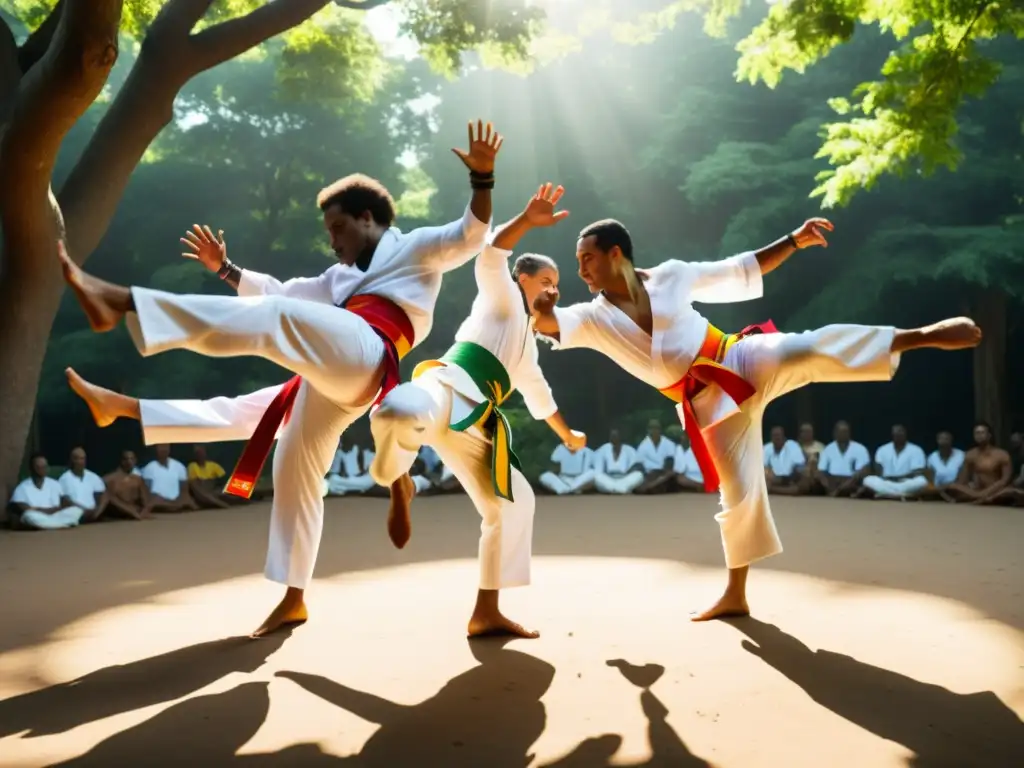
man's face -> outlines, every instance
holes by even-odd
[[[991,433],[988,427],[984,425],[976,425],[973,430],[973,438],[976,444],[980,446],[985,446],[989,444],[991,440]]]
[[[657,441],[661,436],[662,432],[660,422],[656,421],[650,421],[648,427],[648,434],[653,441]]]
[[[814,436],[813,425],[805,423],[800,426],[799,431],[799,441],[804,444],[808,444],[814,441]]]
[[[30,469],[34,477],[39,478],[43,478],[47,476],[49,467],[47,459],[44,457],[36,457],[33,461]]]
[[[841,443],[849,442],[851,435],[851,431],[847,422],[839,422],[835,425],[833,437],[835,441]]]
[[[937,445],[940,450],[947,450],[951,448],[953,442],[951,433],[944,431],[937,434],[936,441]]]
[[[902,425],[893,425],[891,432],[891,440],[897,445],[901,445],[907,443],[907,433],[905,427]]]
[[[356,218],[345,212],[337,205],[332,205],[323,212],[324,224],[329,234],[331,247],[340,263],[347,265],[353,265],[371,244],[376,227],[369,210]]]
[[[132,451],[124,451],[121,456],[120,466],[123,471],[130,473],[135,467],[137,463],[136,454]]]
[[[610,443],[617,446],[621,443],[620,432],[616,429],[610,430],[609,439]]]
[[[778,426],[772,428],[770,436],[772,444],[776,449],[780,449],[785,444],[785,434],[783,428]]]
[[[170,456],[170,446],[167,444],[163,444],[155,446],[155,454],[158,461],[162,463],[166,463]]]
[[[578,240],[577,247],[578,274],[586,284],[591,293],[598,293],[606,288],[610,283],[612,278],[617,272],[618,266],[622,259],[621,252],[617,246],[606,252],[599,249],[596,244],[596,236],[589,236]]]
[[[73,471],[80,474],[85,468],[86,464],[86,455],[84,450],[80,448],[72,449],[70,456],[70,466]]]
[[[201,464],[206,462],[207,458],[205,447],[200,445],[196,445],[193,449],[193,455],[196,462]]]
[[[519,274],[518,281],[528,307],[533,307],[536,299],[541,292],[553,293],[556,297],[558,296],[559,274],[557,270],[549,267],[543,267],[535,275]]]

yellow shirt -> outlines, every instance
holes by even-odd
[[[190,480],[212,480],[224,477],[226,474],[225,470],[217,463],[208,459],[202,467],[197,462],[193,462],[188,465],[188,476]]]

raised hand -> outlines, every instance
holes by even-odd
[[[540,186],[537,192],[529,201],[523,212],[524,217],[530,225],[537,227],[545,227],[554,225],[568,216],[569,212],[565,210],[555,211],[556,206],[564,193],[564,188],[560,186],[555,187],[549,182]]]
[[[825,218],[813,218],[808,220],[798,229],[792,232],[792,237],[797,248],[802,249],[812,246],[816,246],[827,247],[828,244],[822,230],[830,232],[834,230],[833,224]]]
[[[223,235],[223,231],[219,230],[216,238],[209,226],[195,224],[192,229],[186,231],[186,236],[180,239],[181,243],[188,248],[189,252],[182,253],[182,257],[199,261],[204,267],[213,272],[219,271],[227,258],[226,245]]]
[[[468,122],[468,151],[452,147],[452,152],[458,156],[470,171],[480,174],[488,174],[493,173],[496,156],[503,142],[503,137],[493,130],[493,125],[489,121],[485,126],[482,120],[477,120],[475,136],[473,122]]]

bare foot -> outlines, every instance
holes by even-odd
[[[256,639],[263,637],[283,628],[303,624],[308,620],[308,612],[303,600],[299,598],[297,602],[287,595],[271,613],[259,628],[252,633],[249,637]]]
[[[719,618],[743,616],[748,616],[750,611],[745,597],[739,597],[732,595],[727,592],[712,606],[703,612],[691,614],[690,620],[696,622],[713,620]]]
[[[953,350],[976,347],[982,340],[982,331],[971,319],[964,317],[959,317],[938,322],[922,329],[923,342],[925,346],[948,350]]]
[[[388,535],[396,548],[401,549],[407,544],[411,537],[411,523],[410,510],[411,500],[415,494],[415,486],[409,474],[405,473],[390,487],[390,502],[387,523]]]
[[[127,396],[90,383],[85,380],[71,367],[64,369],[70,388],[86,402],[97,426],[102,427],[108,426],[121,416],[132,416],[131,409],[126,407],[126,402],[130,404],[134,399]]]
[[[468,637],[503,636],[511,636],[529,639],[539,638],[539,632],[526,629],[519,624],[512,621],[499,612],[491,614],[475,613],[468,623]]]
[[[104,332],[113,330],[130,307],[130,291],[126,288],[120,287],[94,277],[85,272],[71,260],[63,244],[58,241],[58,255],[60,259],[65,280],[75,293],[93,331]]]

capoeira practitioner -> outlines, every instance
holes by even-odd
[[[467,629],[470,636],[499,633],[533,638],[539,635],[504,617],[498,606],[499,590],[529,584],[535,498],[531,487],[517,467],[508,423],[499,408],[513,390],[519,389],[533,418],[544,421],[573,451],[585,447],[586,435],[570,429],[562,418],[538,364],[536,343],[529,308],[538,294],[557,291],[558,269],[550,258],[528,254],[518,257],[510,275],[507,260],[518,241],[530,228],[552,226],[568,214],[553,210],[564,190],[543,185],[519,216],[502,226],[474,264],[478,291],[469,316],[457,331],[455,344],[438,360],[422,362],[413,373],[412,380],[393,389],[369,418],[377,451],[369,473],[378,484],[388,486],[409,471],[423,443],[433,447],[446,467],[450,467],[482,517],[479,551],[480,574],[477,601]],[[393,504],[387,527],[396,546],[403,547],[411,534],[408,499],[404,505]]]
[[[691,306],[691,302],[722,303],[753,299],[762,296],[762,276],[780,266],[795,250],[827,244],[822,230],[833,230],[825,219],[811,219],[791,234],[762,249],[718,261],[690,263],[671,260],[647,270],[634,269],[631,237],[621,222],[606,220],[588,226],[578,235],[577,254],[579,274],[596,298],[566,308],[556,307],[553,295],[541,294],[535,304],[536,328],[562,348],[587,347],[605,354],[630,373],[674,400],[709,491],[721,488],[721,511],[717,513],[729,576],[727,590],[713,606],[693,617],[695,621],[749,613],[745,587],[749,564],[783,551],[770,511],[763,466],[762,417],[765,406],[774,399],[807,383],[890,380],[903,351],[925,347],[960,349],[978,345],[982,331],[968,318],[956,318],[914,330],[854,325],[834,325],[800,333],[778,333],[770,322],[728,335],[713,326]]]
[[[399,381],[398,360],[428,335],[443,273],[464,264],[483,248],[490,226],[494,160],[503,139],[487,124],[469,124],[469,151],[453,150],[469,169],[473,197],[462,219],[441,227],[426,227],[404,234],[392,226],[396,214],[391,196],[379,182],[360,175],[347,177],[322,191],[317,197],[338,263],[316,278],[298,278],[282,283],[270,276],[241,269],[227,259],[223,237],[197,225],[184,241],[194,257],[238,290],[239,297],[180,295],[107,283],[83,272],[61,252],[65,275],[96,332],[110,330],[125,316],[135,344],[144,357],[172,349],[188,349],[212,357],[258,356],[276,363],[298,375],[276,391],[255,426],[249,419],[254,401],[266,402],[267,389],[245,398],[164,403],[163,417],[181,415],[185,423],[169,426],[187,440],[251,438],[225,490],[245,497],[251,492],[279,429],[281,438],[273,462],[274,497],[265,577],[288,587],[284,598],[255,634],[260,635],[308,618],[303,593],[311,578],[322,531],[323,515],[322,479],[329,468],[341,433]],[[98,425],[124,414],[108,408],[98,393],[79,392],[89,402]],[[396,477],[395,495],[412,495],[411,479]]]

